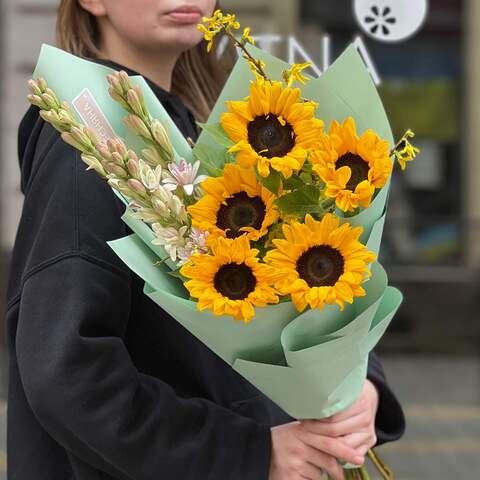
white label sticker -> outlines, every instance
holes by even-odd
[[[85,88],[73,101],[74,108],[86,126],[92,129],[102,141],[112,138],[117,136],[108,120],[100,108],[94,97],[88,88]]]

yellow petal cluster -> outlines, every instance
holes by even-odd
[[[255,42],[252,36],[251,35],[251,31],[250,27],[245,27],[242,34],[241,40],[244,42],[251,43],[249,44],[255,45]]]
[[[284,87],[281,82],[258,80],[251,83],[250,94],[245,100],[227,102],[228,112],[222,114],[221,119],[222,127],[235,144],[229,151],[237,154],[236,158],[238,163],[246,167],[255,166],[260,176],[267,177],[272,169],[281,173],[286,179],[301,169],[307,157],[308,153],[314,146],[323,132],[323,122],[315,117],[316,102],[302,101],[300,89]],[[279,155],[274,155],[268,148],[257,151],[254,146],[256,135],[262,135],[262,131],[256,131],[253,122],[259,118],[271,119],[276,118],[282,127],[291,129],[291,145]]]
[[[207,51],[210,52],[213,47],[214,37],[223,31],[229,32],[233,29],[236,30],[240,29],[240,23],[236,20],[236,16],[233,14],[224,14],[219,8],[213,13],[212,17],[203,17],[202,22],[204,22],[196,27],[204,34],[204,38],[207,42]],[[250,38],[248,32],[246,37]]]
[[[310,78],[303,74],[303,70],[308,69],[312,64],[309,62],[299,64],[293,64],[290,69],[284,71],[283,76],[284,80],[288,88],[292,85],[294,81],[296,81],[304,85]]]
[[[219,228],[218,214],[222,206],[236,194],[243,192],[251,198],[263,203],[265,213],[260,228],[253,228],[247,225],[241,229],[251,241],[255,241],[267,234],[269,228],[279,217],[279,213],[274,204],[277,197],[263,186],[258,180],[252,168],[245,168],[236,164],[226,164],[221,177],[211,177],[202,182],[201,186],[205,194],[193,205],[187,208],[191,216],[193,225],[201,230],[209,232],[211,236],[228,236],[229,232]]]
[[[365,291],[361,285],[369,277],[370,273],[368,266],[375,260],[375,254],[369,251],[359,240],[362,231],[361,227],[352,228],[349,224],[345,223],[341,225],[339,219],[331,214],[326,214],[320,222],[307,215],[304,223],[297,222],[283,226],[284,239],[272,240],[276,248],[267,253],[265,261],[279,271],[283,271],[283,279],[276,285],[282,295],[290,294],[293,302],[299,311],[303,311],[307,306],[322,309],[327,304],[336,304],[343,310],[345,303],[352,303],[354,298],[365,295]],[[328,252],[333,252],[336,256],[338,275],[329,284],[313,283],[305,279],[299,270],[300,258],[310,252],[314,255],[317,248],[324,248]],[[325,258],[313,258],[310,268],[321,269],[325,262]]]
[[[406,170],[407,162],[413,161],[421,150],[410,143],[408,139],[416,136],[412,130],[407,130],[407,131],[399,143],[400,147],[394,151],[394,155],[398,162],[402,170]]]
[[[382,139],[372,130],[367,130],[361,137],[357,133],[356,126],[353,118],[349,117],[343,124],[333,121],[328,134],[320,138],[318,147],[311,156],[312,168],[326,185],[325,194],[329,197],[335,199],[337,207],[345,212],[352,212],[360,206],[369,207],[376,189],[381,189],[387,182],[391,174],[393,165],[390,155],[388,142]],[[367,173],[352,187],[348,185],[352,177],[352,167],[341,163],[346,156],[354,156],[360,164],[364,163],[363,170]]]
[[[200,311],[211,310],[215,316],[229,315],[248,324],[255,315],[254,307],[264,307],[270,304],[276,304],[279,300],[276,290],[273,285],[278,279],[278,272],[273,268],[261,262],[258,256],[258,250],[252,249],[246,236],[242,236],[235,239],[219,238],[209,238],[208,242],[212,254],[196,254],[192,256],[188,263],[181,268],[180,273],[189,280],[184,284],[192,297],[198,300],[197,307]],[[253,280],[250,290],[243,298],[230,299],[217,289],[221,272],[226,265],[234,273],[236,267],[243,273],[247,271]],[[235,279],[231,278],[230,282],[235,283]]]

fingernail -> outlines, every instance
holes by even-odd
[[[354,459],[354,463],[357,465],[361,465],[363,464],[365,460],[363,456],[356,456]]]

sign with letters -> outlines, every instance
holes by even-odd
[[[398,43],[409,39],[420,31],[428,15],[429,5],[428,0],[352,0],[352,6],[355,18],[361,32],[376,41],[383,43]],[[287,63],[310,62],[312,70],[319,76],[332,64],[332,37],[327,34],[321,36],[321,49],[322,53],[320,62],[314,60],[297,39],[293,35],[285,36],[273,34],[255,35],[255,40],[258,46],[265,51],[272,52],[273,46],[283,42],[287,43]],[[363,59],[376,85],[380,85],[381,79],[373,60],[364,41],[363,36],[359,33],[354,37],[353,42]],[[222,54],[227,41],[226,37],[217,54]]]

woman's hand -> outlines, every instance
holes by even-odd
[[[314,434],[340,439],[346,444],[355,449],[358,455],[364,457],[368,450],[376,444],[377,440],[375,432],[375,419],[378,407],[379,398],[377,388],[368,380],[366,380],[362,394],[354,404],[346,410],[326,419],[318,420],[309,420],[301,422],[305,429]]]
[[[356,464],[363,464],[364,457],[358,454],[356,450],[347,444],[343,439],[329,437],[322,434],[318,434],[308,429],[301,422],[295,422],[272,428],[272,456],[269,480],[322,480],[323,472],[328,473],[332,480],[344,480],[343,470],[337,459]]]

